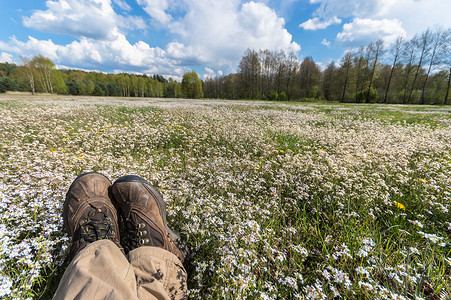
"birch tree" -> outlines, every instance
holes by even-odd
[[[394,71],[398,62],[399,61],[402,49],[403,49],[404,39],[403,37],[398,37],[395,42],[390,48],[390,52],[393,58],[393,61],[391,69],[390,74],[385,92],[384,101],[382,102],[386,103],[391,83],[393,76]]]
[[[25,69],[27,78],[27,81],[30,87],[31,91],[34,96],[35,93],[35,78],[34,74],[36,71],[34,65],[30,60],[26,58],[22,58],[22,63]]]
[[[447,35],[449,35],[449,30],[445,30],[444,28],[439,28],[434,32],[433,32],[430,39],[431,45],[429,48],[430,52],[428,56],[429,56],[429,65],[426,74],[425,79],[423,83],[421,97],[421,104],[424,104],[425,100],[425,93],[426,85],[428,81],[430,75],[433,68],[439,64],[442,57],[442,55],[449,56],[450,54],[446,52],[446,43],[448,39]]]

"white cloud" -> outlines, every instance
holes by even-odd
[[[331,44],[330,40],[329,42],[325,37],[321,43],[323,45],[329,48],[330,48]]]
[[[395,0],[364,0],[366,1],[358,0],[310,0],[310,4],[321,4],[314,12],[314,16],[326,19],[330,18],[334,16],[342,17],[363,16],[367,16],[372,15],[376,12],[380,10],[384,5],[388,5]]]
[[[335,17],[340,18],[383,20],[384,19],[392,20],[396,19],[400,21],[407,34],[408,38],[433,26],[439,24],[445,27],[451,27],[451,19],[448,14],[451,10],[451,1],[447,0],[346,0],[309,0],[310,4],[319,6],[313,13],[314,18],[311,20],[328,20]]]
[[[447,28],[451,26],[451,19],[450,15],[451,7],[451,1],[447,0],[392,0],[393,4],[391,5],[389,10],[381,10],[379,15],[386,18],[392,19],[396,18],[400,20],[407,32],[407,37],[410,38],[417,33],[423,32],[429,27],[431,28],[435,25],[441,25]]]
[[[121,0],[113,0],[113,4],[114,3],[121,9],[129,12],[129,11],[133,10],[132,9],[129,4],[125,1]]]
[[[145,30],[147,26],[147,25],[141,17],[131,16],[124,16],[118,15],[117,18],[117,26],[122,28],[133,29],[138,29]]]
[[[355,47],[368,44],[369,43],[381,39],[387,44],[390,44],[395,41],[397,37],[406,35],[406,32],[400,21],[395,19],[393,20],[386,19],[378,20],[356,18],[350,23],[343,25],[343,31],[337,35],[337,41],[346,46],[351,47]]]
[[[204,71],[205,72],[203,76],[204,80],[208,78],[215,78],[217,76],[223,76],[223,71],[221,70],[216,71],[211,68],[205,66]]]
[[[145,25],[142,18],[134,16],[123,16],[116,14],[111,5],[111,0],[59,0],[55,1],[46,1],[47,10],[40,10],[34,11],[30,17],[23,17],[23,25],[27,27],[33,28],[41,31],[74,36],[78,38],[84,37],[98,39],[110,39],[115,37],[110,34],[118,27],[144,29]],[[116,4],[125,9],[129,8],[128,4],[121,0],[114,0]]]
[[[177,62],[167,57],[166,51],[158,47],[150,47],[150,45],[142,41],[132,44],[126,39],[125,35],[116,30],[112,32],[114,39],[98,41],[87,38],[82,38],[78,41],[74,41],[66,45],[60,45],[56,44],[51,40],[39,40],[30,36],[26,42],[19,41],[13,36],[8,43],[0,42],[0,49],[21,55],[27,57],[31,57],[39,54],[49,58],[56,63],[71,67],[90,69],[96,69],[101,65],[106,70],[122,69],[151,74],[157,73],[162,74],[177,74]],[[186,67],[181,70],[188,70]]]
[[[208,78],[212,78],[216,77],[216,74],[214,70],[210,68],[206,67],[204,69],[205,72],[203,76],[204,80],[206,80]]]
[[[58,64],[66,66],[86,69],[123,70],[146,73],[158,73],[179,76],[192,67],[202,65],[216,71],[220,75],[224,72],[234,72],[246,48],[267,49],[275,51],[298,52],[300,48],[285,27],[285,21],[277,15],[275,11],[262,2],[242,2],[245,0],[212,0],[208,1],[200,0],[136,0],[151,18],[151,22],[161,25],[175,38],[165,46],[159,47],[152,46],[149,40],[130,43],[122,29],[146,29],[146,24],[142,17],[118,14],[112,9],[132,11],[126,0],[47,0],[46,9],[34,11],[30,16],[23,18],[23,25],[45,32],[75,36],[75,40],[67,44],[58,44],[50,40],[40,40],[31,36],[23,42],[12,36],[8,42],[0,41],[0,49],[7,52],[29,57],[39,54],[48,57]],[[170,12],[177,12],[173,17]]]
[[[187,11],[183,17],[170,24],[170,30],[182,38],[179,42],[186,46],[189,54],[191,49],[195,51],[194,55],[201,61],[209,64],[214,67],[224,66],[229,71],[234,71],[239,60],[247,48],[277,50],[299,52],[300,46],[292,40],[292,36],[284,27],[284,19],[278,17],[274,10],[262,3],[250,2],[241,5],[239,0],[224,1],[218,0],[205,1],[201,0],[186,0],[185,4]]]
[[[13,56],[10,54],[5,52],[1,52],[0,55],[0,63],[6,63],[4,62],[11,63],[13,62]]]
[[[36,29],[42,31],[60,34],[68,34],[77,37],[86,37],[98,39],[106,39],[110,37],[110,31],[116,27],[117,16],[111,6],[110,0],[61,0],[57,1],[46,1],[47,10],[44,11],[40,10],[35,11],[30,17],[24,17],[23,22],[24,26]]]
[[[167,53],[170,58],[177,60],[182,64],[189,65],[197,65],[202,64],[207,62],[206,58],[208,54],[202,51],[204,50],[190,45],[186,47],[184,44],[177,42],[171,42],[166,46]]]
[[[285,22],[283,18],[279,18],[273,9],[270,8],[262,3],[251,2],[243,4],[239,19],[242,27],[240,29],[247,38],[240,41],[246,44],[246,41],[250,41],[251,46],[262,49],[292,51],[298,52],[301,48],[297,43],[292,41],[292,35],[284,28]]]
[[[169,23],[172,19],[171,15],[164,11],[168,9],[169,5],[169,4],[168,0],[137,0],[137,3],[142,6],[148,15],[158,22],[164,25]]]
[[[339,24],[343,21],[335,16],[333,17],[328,19],[324,21],[317,17],[310,19],[303,23],[298,26],[301,27],[305,30],[313,30],[324,29],[334,24]]]

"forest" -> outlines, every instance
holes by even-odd
[[[438,28],[434,30],[427,30],[409,40],[399,37],[393,44],[386,48],[383,41],[372,42],[353,51],[346,52],[339,62],[332,62],[323,70],[308,56],[300,62],[293,53],[289,54],[264,50],[247,50],[241,60],[238,73],[205,80],[204,97],[213,98],[285,100],[320,100],[363,103],[442,104],[451,104],[449,92],[451,76],[451,29]]]
[[[400,37],[393,43],[387,46],[380,40],[347,52],[343,56],[338,62],[330,62],[328,66],[323,68],[310,57],[299,60],[295,54],[265,50],[246,50],[240,62],[236,73],[200,80],[196,72],[192,71],[184,74],[182,83],[156,74],[150,76],[124,73],[116,74],[107,74],[99,72],[88,72],[80,70],[59,70],[51,60],[40,55],[29,59],[23,58],[21,64],[0,63],[0,92],[11,91],[24,91],[33,93],[50,93],[79,95],[137,97],[197,98],[252,99],[287,101],[331,101],[365,103],[434,104],[451,104],[450,88],[451,74],[451,29],[437,28],[427,30],[409,40]]]

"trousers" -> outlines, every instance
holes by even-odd
[[[142,246],[130,251],[126,257],[117,246],[111,240],[99,240],[90,244],[76,255],[65,271],[53,299],[87,299],[91,300],[104,299],[126,300],[149,299],[187,299],[187,274],[181,262],[173,253],[158,247]]]

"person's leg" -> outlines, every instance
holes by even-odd
[[[136,286],[136,278],[133,270],[123,253],[119,241],[119,230],[117,220],[117,212],[109,197],[109,189],[112,183],[104,176],[97,173],[86,173],[76,178],[70,187],[63,206],[63,214],[64,224],[72,238],[70,254],[72,261],[66,270],[53,299],[137,299]]]
[[[134,271],[127,259],[117,246],[110,240],[99,240],[90,244],[81,251],[71,262],[67,268],[60,282],[53,299],[88,299],[92,300],[99,299],[137,300],[136,279]]]
[[[133,266],[137,283],[137,293],[139,299],[149,299],[151,295],[158,299],[187,299],[187,274],[180,260],[172,253],[161,248],[149,246],[143,246],[131,251],[128,255],[130,263]]]
[[[138,298],[147,299],[152,296],[162,299],[185,299],[187,290],[186,280],[187,274],[182,264],[187,257],[189,251],[185,243],[183,243],[178,233],[168,228],[166,220],[166,205],[160,193],[149,182],[138,176],[131,175],[120,178],[113,184],[112,189],[113,200],[119,209],[128,230],[123,238],[122,243],[128,255],[130,263],[134,267],[137,284]]]

